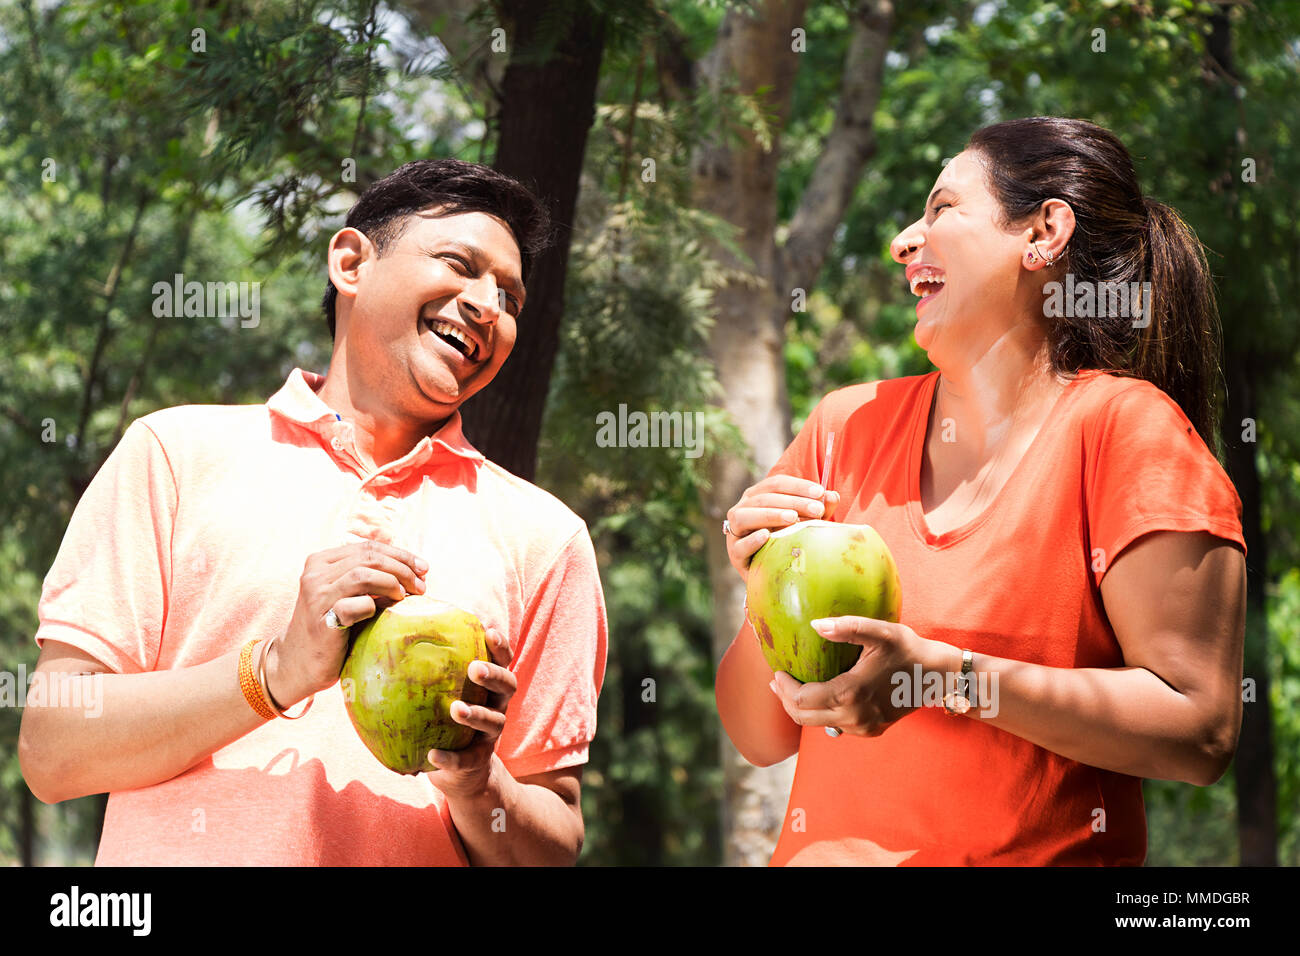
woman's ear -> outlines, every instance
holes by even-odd
[[[1030,241],[1035,243],[1040,255],[1044,255],[1053,260],[1057,260],[1063,255],[1075,229],[1076,222],[1073,210],[1067,202],[1053,198],[1045,201],[1040,208],[1033,223]]]

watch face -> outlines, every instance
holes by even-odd
[[[950,713],[956,715],[963,715],[970,709],[970,703],[969,699],[954,692],[945,696],[943,703],[946,710]]]

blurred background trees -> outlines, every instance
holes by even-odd
[[[0,672],[31,670],[39,589],[78,497],[131,419],[168,404],[264,402],[294,365],[324,371],[330,342],[320,311],[326,241],[365,185],[413,157],[450,156],[492,163],[534,184],[556,211],[560,241],[537,270],[516,351],[496,382],[465,409],[468,433],[487,454],[556,493],[589,521],[600,559],[611,624],[609,668],[584,789],[587,864],[763,863],[783,814],[791,767],[749,769],[720,734],[711,686],[717,654],[739,629],[739,595],[718,548],[721,512],[779,453],[818,398],[841,384],[929,370],[911,337],[913,299],[886,251],[889,238],[918,215],[939,168],[981,124],[1044,113],[1086,118],[1112,129],[1132,151],[1145,191],[1179,209],[1209,248],[1223,315],[1227,391],[1221,453],[1243,499],[1251,561],[1246,676],[1252,681],[1237,761],[1214,787],[1147,782],[1150,864],[1300,863],[1300,404],[1296,397],[1300,158],[1289,126],[1300,85],[1300,10],[1285,2],[1262,3],[788,0],[731,5],[707,0],[404,0],[214,0],[7,0],[0,8],[0,296]],[[92,860],[103,802],[97,797],[44,808],[25,790],[14,750],[21,709],[0,705],[0,861],[44,864]],[[628,409],[701,412],[707,430],[702,458],[671,448],[603,448],[595,441],[598,413]],[[155,317],[153,285],[178,273],[200,281],[261,282],[260,319]]]

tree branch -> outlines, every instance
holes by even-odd
[[[87,369],[76,436],[76,448],[79,454],[84,445],[85,433],[92,407],[95,387],[99,374],[99,368],[110,332],[110,315],[122,271],[130,257],[143,215],[150,201],[149,195],[143,191],[139,194],[131,226],[118,258],[105,285],[105,301],[100,320],[100,325],[93,354]]]
[[[783,293],[794,286],[810,288],[820,272],[835,231],[851,199],[863,168],[876,150],[873,116],[881,94],[884,64],[894,12],[891,0],[857,0],[851,12],[852,31],[843,67],[841,93],[833,125],[811,178],[789,227],[788,238],[778,254],[778,287]]]
[[[508,58],[492,53],[490,32],[475,15],[484,4],[480,0],[409,0],[398,7],[407,13],[413,25],[426,35],[434,35],[447,51],[449,57],[459,76],[486,105],[489,116],[500,99],[500,89]]]

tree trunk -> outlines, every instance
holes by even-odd
[[[724,396],[722,403],[752,451],[753,465],[735,456],[714,455],[710,463],[710,486],[702,501],[713,599],[715,656],[719,660],[736,635],[743,619],[744,586],[728,562],[720,523],[747,486],[769,471],[791,439],[783,349],[794,281],[810,286],[816,279],[833,234],[874,143],[871,120],[878,98],[892,10],[888,2],[858,2],[851,13],[853,27],[835,123],[783,249],[775,245],[781,132],[787,120],[801,53],[795,52],[792,34],[803,23],[805,0],[770,0],[727,11],[714,47],[700,65],[700,78],[717,96],[762,94],[762,108],[771,126],[771,145],[766,150],[751,131],[744,131],[738,144],[724,132],[698,149],[693,163],[696,205],[736,226],[736,242],[750,262],[739,261],[720,248],[712,252],[728,268],[749,271],[761,282],[729,282],[715,295],[710,351]],[[793,778],[793,760],[763,770],[750,765],[723,736],[725,864],[762,866],[768,862],[781,827]]]
[[[1242,440],[1243,420],[1258,421],[1257,385],[1261,374],[1253,359],[1254,347],[1248,337],[1232,334],[1239,326],[1230,313],[1225,325],[1225,378],[1228,391],[1223,431],[1229,472],[1243,504],[1242,524],[1247,550],[1247,594],[1244,675],[1254,681],[1254,700],[1246,702],[1234,766],[1240,866],[1274,866],[1278,865],[1275,773],[1267,657],[1268,635],[1266,592],[1268,546],[1262,530],[1260,488],[1255,443]],[[1219,68],[1204,71],[1212,90],[1208,101],[1212,113],[1231,116],[1238,111],[1235,68],[1231,47],[1231,28],[1227,14],[1220,11],[1210,17],[1211,31],[1205,52]],[[1223,209],[1228,222],[1236,221],[1239,200],[1235,165],[1238,148],[1244,145],[1244,129],[1232,129],[1232,142],[1207,142],[1206,167],[1212,182],[1222,182]],[[1239,244],[1230,242],[1224,249],[1223,275],[1231,276],[1250,274],[1233,263]],[[1225,307],[1232,309],[1232,297],[1224,296]]]
[[[26,785],[22,783],[17,788],[20,804],[19,858],[22,866],[30,867],[35,865],[35,799]]]
[[[511,60],[503,76],[499,142],[494,167],[530,186],[550,209],[556,236],[554,244],[534,260],[527,282],[527,302],[518,323],[517,339],[511,356],[490,385],[462,407],[466,435],[484,455],[521,477],[531,480],[535,474],[537,446],[564,310],[564,287],[574,215],[587,136],[592,123],[604,38],[604,19],[579,5],[562,39],[543,62],[536,61],[538,39],[543,39],[546,5],[524,0],[507,0],[501,6],[514,27],[511,33]]]
[[[1256,391],[1246,357],[1229,352],[1227,375],[1229,394],[1226,428],[1229,469],[1243,505],[1243,528],[1247,549],[1247,599],[1244,674],[1254,681],[1254,699],[1243,704],[1244,716],[1234,765],[1240,866],[1277,866],[1277,859],[1276,791],[1267,656],[1268,633],[1265,588],[1267,568],[1267,545],[1260,522],[1260,492],[1255,443],[1241,441],[1241,422],[1247,418],[1258,421]]]

